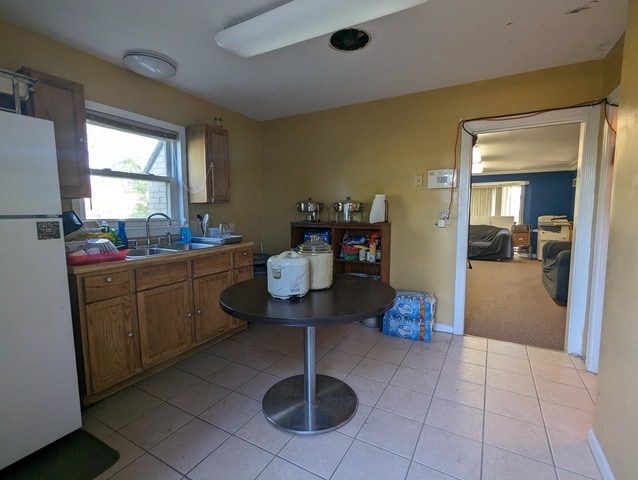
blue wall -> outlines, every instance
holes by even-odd
[[[573,220],[575,197],[575,189],[572,185],[573,180],[576,176],[577,171],[562,171],[560,172],[528,173],[501,175],[472,176],[472,183],[519,181],[528,181],[529,185],[525,186],[523,224],[529,224],[536,230],[538,217],[542,215],[566,215],[568,220]],[[536,235],[532,235],[533,250],[536,246]]]

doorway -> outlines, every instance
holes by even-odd
[[[591,333],[599,329],[600,318],[588,318],[589,307],[595,302],[602,302],[602,289],[596,284],[592,284],[589,274],[593,256],[591,231],[595,231],[594,218],[596,191],[598,136],[600,120],[600,106],[596,105],[541,113],[533,116],[501,118],[496,122],[488,120],[479,120],[466,122],[462,133],[459,176],[458,218],[455,287],[454,334],[464,334],[464,328],[466,283],[466,261],[469,215],[469,200],[471,172],[471,150],[473,136],[482,133],[521,129],[538,126],[559,125],[570,123],[577,123],[581,125],[580,145],[580,155],[578,161],[578,175],[576,183],[575,217],[577,221],[574,227],[572,258],[570,273],[570,291],[567,309],[567,323],[565,349],[568,353],[587,357],[585,348],[592,348]]]

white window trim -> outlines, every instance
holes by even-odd
[[[185,127],[149,117],[113,107],[95,102],[86,100],[85,103],[85,109],[119,117],[125,119],[159,127],[168,130],[174,131],[178,133],[179,147],[177,153],[177,166],[180,170],[179,175],[180,181],[180,194],[177,199],[177,205],[178,211],[173,213],[171,228],[167,229],[174,233],[178,233],[182,218],[189,219],[188,210],[188,191],[183,187],[187,171],[186,163],[187,159],[186,150],[186,131]],[[141,221],[129,221],[127,224],[127,231],[132,230],[128,237],[145,236],[145,222]],[[82,218],[86,218],[84,208],[84,203],[83,199],[72,200],[72,207],[78,214]],[[167,230],[165,222],[157,219],[158,226],[162,231],[158,233],[151,232],[153,235],[162,234]],[[112,228],[116,228],[116,218],[108,223]]]

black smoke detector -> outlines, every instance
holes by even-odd
[[[330,45],[333,49],[346,52],[359,50],[362,49],[368,45],[370,41],[370,35],[366,32],[362,30],[353,28],[349,28],[347,29],[340,30],[331,35],[330,41]]]

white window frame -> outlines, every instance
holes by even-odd
[[[153,219],[154,231],[150,232],[154,236],[163,234],[167,231],[178,234],[182,219],[188,219],[188,193],[184,185],[187,172],[186,163],[187,159],[186,150],[186,131],[185,127],[124,110],[91,101],[85,101],[85,108],[90,111],[109,115],[134,122],[138,122],[162,129],[177,132],[177,141],[175,173],[175,178],[171,185],[171,202],[172,206],[171,221],[171,227],[167,228],[166,221],[159,217]],[[128,237],[142,237],[146,236],[145,227],[145,219],[125,219]],[[82,219],[86,219],[83,199],[72,200],[72,207]],[[105,219],[112,228],[116,228],[118,219]]]

